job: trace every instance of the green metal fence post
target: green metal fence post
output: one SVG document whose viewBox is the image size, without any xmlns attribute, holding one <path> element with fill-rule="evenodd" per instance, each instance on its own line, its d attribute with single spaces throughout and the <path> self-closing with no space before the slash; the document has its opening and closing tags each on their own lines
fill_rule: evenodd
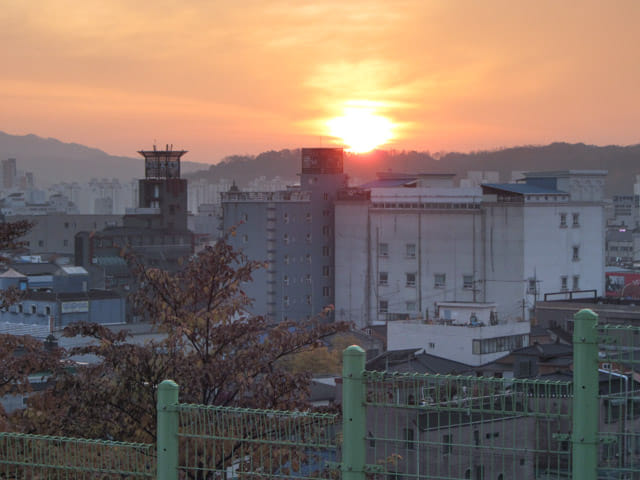
<svg viewBox="0 0 640 480">
<path fill-rule="evenodd" d="M 574 390 L 573 407 L 572 452 L 573 478 L 581 480 L 596 480 L 597 476 L 599 404 L 598 393 L 598 340 L 597 325 L 598 315 L 589 309 L 583 309 L 574 315 L 573 356 L 573 380 Z"/>
<path fill-rule="evenodd" d="M 364 403 L 365 393 L 363 374 L 365 367 L 365 351 L 357 345 L 352 345 L 343 351 L 343 395 L 342 402 L 343 424 L 342 465 L 342 480 L 365 480 L 366 449 L 366 415 Z"/>
<path fill-rule="evenodd" d="M 165 380 L 158 385 L 157 406 L 157 480 L 177 480 L 178 476 L 178 413 L 175 407 L 178 403 L 178 399 L 179 387 L 173 380 Z"/>
</svg>

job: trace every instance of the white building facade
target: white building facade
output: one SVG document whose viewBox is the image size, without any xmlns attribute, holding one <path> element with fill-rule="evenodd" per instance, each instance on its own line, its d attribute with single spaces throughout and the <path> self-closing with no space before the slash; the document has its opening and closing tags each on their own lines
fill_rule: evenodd
<svg viewBox="0 0 640 480">
<path fill-rule="evenodd" d="M 370 199 L 362 195 L 337 200 L 335 208 L 336 278 L 336 319 L 350 321 L 361 327 L 398 320 L 435 318 L 438 302 L 495 302 L 497 323 L 502 324 L 528 320 L 536 298 L 547 292 L 593 289 L 602 295 L 604 284 L 604 218 L 602 193 L 606 171 L 568 171 L 525 174 L 525 183 L 505 184 L 488 184 L 481 187 L 454 188 L 451 176 L 418 175 L 412 180 L 385 177 L 362 187 L 370 192 Z"/>
</svg>

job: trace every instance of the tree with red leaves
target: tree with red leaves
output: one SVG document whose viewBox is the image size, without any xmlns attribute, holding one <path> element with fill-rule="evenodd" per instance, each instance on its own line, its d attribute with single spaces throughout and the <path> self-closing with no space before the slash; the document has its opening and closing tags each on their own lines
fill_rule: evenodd
<svg viewBox="0 0 640 480">
<path fill-rule="evenodd" d="M 320 347 L 324 338 L 347 329 L 347 324 L 327 322 L 322 313 L 314 320 L 302 323 L 289 322 L 271 325 L 262 317 L 249 314 L 251 301 L 243 291 L 243 285 L 251 280 L 252 272 L 264 265 L 248 259 L 222 239 L 187 261 L 181 270 L 171 273 L 159 269 L 138 267 L 139 286 L 132 298 L 138 311 L 144 314 L 166 338 L 141 345 L 129 344 L 126 333 L 114 333 L 105 327 L 89 324 L 76 324 L 65 329 L 65 336 L 83 335 L 95 339 L 95 344 L 69 351 L 68 355 L 91 354 L 99 357 L 100 362 L 57 371 L 55 387 L 31 401 L 29 407 L 13 419 L 24 428 L 34 432 L 73 436 L 77 435 L 132 441 L 150 442 L 155 438 L 156 388 L 163 379 L 174 379 L 180 386 L 180 402 L 271 409 L 307 409 L 310 375 L 306 372 L 292 372 L 287 366 L 286 359 L 300 352 Z"/>
</svg>

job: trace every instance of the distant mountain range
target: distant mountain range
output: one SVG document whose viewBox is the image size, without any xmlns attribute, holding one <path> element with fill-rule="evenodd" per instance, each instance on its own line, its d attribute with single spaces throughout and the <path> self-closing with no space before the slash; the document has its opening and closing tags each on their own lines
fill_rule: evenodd
<svg viewBox="0 0 640 480">
<path fill-rule="evenodd" d="M 16 158 L 18 170 L 34 172 L 36 186 L 43 188 L 55 183 L 76 181 L 82 183 L 87 182 L 92 178 L 116 178 L 122 182 L 127 182 L 135 178 L 140 178 L 144 176 L 144 165 L 142 157 L 135 158 L 110 155 L 100 150 L 74 143 L 65 143 L 52 138 L 44 138 L 33 135 L 18 136 L 0 132 L 0 161 L 9 158 Z M 182 162 L 182 170 L 186 172 L 201 169 L 207 165 L 191 162 Z"/>
<path fill-rule="evenodd" d="M 512 171 L 528 171 L 586 169 L 608 170 L 607 191 L 609 195 L 632 194 L 636 174 L 640 174 L 640 145 L 624 146 L 597 146 L 581 144 L 555 143 L 545 146 L 526 146 L 479 152 L 433 154 L 414 151 L 377 151 L 361 155 L 346 154 L 345 170 L 353 179 L 365 181 L 372 179 L 378 171 L 446 173 L 455 173 L 459 178 L 465 177 L 467 171 L 499 171 L 501 181 L 509 181 Z M 19 170 L 34 172 L 36 183 L 42 187 L 61 181 L 85 182 L 93 178 L 118 178 L 121 182 L 144 176 L 142 158 L 112 156 L 100 150 L 77 144 L 64 143 L 52 138 L 45 139 L 34 135 L 16 136 L 0 132 L 0 159 L 16 158 Z M 223 178 L 234 180 L 242 188 L 255 178 L 263 176 L 269 179 L 277 176 L 294 182 L 300 169 L 300 149 L 263 152 L 256 156 L 231 156 L 214 165 L 182 161 L 183 177 L 190 179 L 204 179 L 214 183 Z"/>
<path fill-rule="evenodd" d="M 596 146 L 581 144 L 555 143 L 545 146 L 527 146 L 469 153 L 449 153 L 433 155 L 427 152 L 405 151 L 376 151 L 361 155 L 346 154 L 344 171 L 357 180 L 367 181 L 374 178 L 376 172 L 391 171 L 413 173 L 455 173 L 459 179 L 465 177 L 468 171 L 498 171 L 502 182 L 510 181 L 512 171 L 533 171 L 583 169 L 608 170 L 606 191 L 609 196 L 616 195 L 632 194 L 636 175 L 640 173 L 640 145 L 626 146 Z M 293 180 L 300 169 L 300 150 L 267 151 L 257 156 L 232 156 L 206 170 L 184 176 L 191 178 L 207 179 L 214 182 L 221 178 L 233 180 L 242 188 L 251 180 L 260 176 L 271 178 L 277 176 Z"/>
</svg>

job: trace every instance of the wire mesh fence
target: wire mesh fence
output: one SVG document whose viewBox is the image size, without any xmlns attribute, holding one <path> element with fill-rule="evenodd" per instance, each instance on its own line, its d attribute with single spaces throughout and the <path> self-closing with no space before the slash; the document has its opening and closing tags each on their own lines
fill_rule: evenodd
<svg viewBox="0 0 640 480">
<path fill-rule="evenodd" d="M 156 457 L 154 445 L 59 437 L 32 435 L 2 432 L 0 436 L 0 478 L 11 479 L 140 479 L 156 478 Z"/>
<path fill-rule="evenodd" d="M 606 325 L 598 327 L 600 341 L 598 362 L 599 406 L 599 429 L 601 438 L 598 455 L 598 467 L 599 475 L 604 478 L 640 478 L 640 376 L 638 369 L 640 362 L 640 327 L 616 325 Z"/>
<path fill-rule="evenodd" d="M 378 478 L 481 479 L 541 478 L 565 478 L 570 474 L 571 460 L 570 444 L 572 385 L 566 381 L 545 381 L 439 375 L 393 374 L 382 372 L 365 372 L 367 421 L 367 460 Z"/>
<path fill-rule="evenodd" d="M 178 426 L 179 448 L 178 470 L 181 478 L 197 479 L 286 478 L 308 479 L 337 478 L 332 466 L 337 458 L 338 439 L 337 415 L 300 412 L 246 409 L 180 404 L 177 408 L 179 417 Z"/>
<path fill-rule="evenodd" d="M 147 478 L 208 480 L 273 479 L 382 480 L 453 479 L 493 480 L 521 479 L 640 480 L 640 327 L 596 325 L 597 317 L 592 311 L 583 311 L 575 316 L 573 371 L 555 375 L 551 380 L 376 372 L 365 370 L 365 352 L 355 345 L 344 351 L 342 415 L 291 411 L 259 410 L 178 403 L 178 384 L 164 380 L 158 387 L 158 446 L 81 439 L 0 433 L 0 478 L 138 479 Z"/>
</svg>

